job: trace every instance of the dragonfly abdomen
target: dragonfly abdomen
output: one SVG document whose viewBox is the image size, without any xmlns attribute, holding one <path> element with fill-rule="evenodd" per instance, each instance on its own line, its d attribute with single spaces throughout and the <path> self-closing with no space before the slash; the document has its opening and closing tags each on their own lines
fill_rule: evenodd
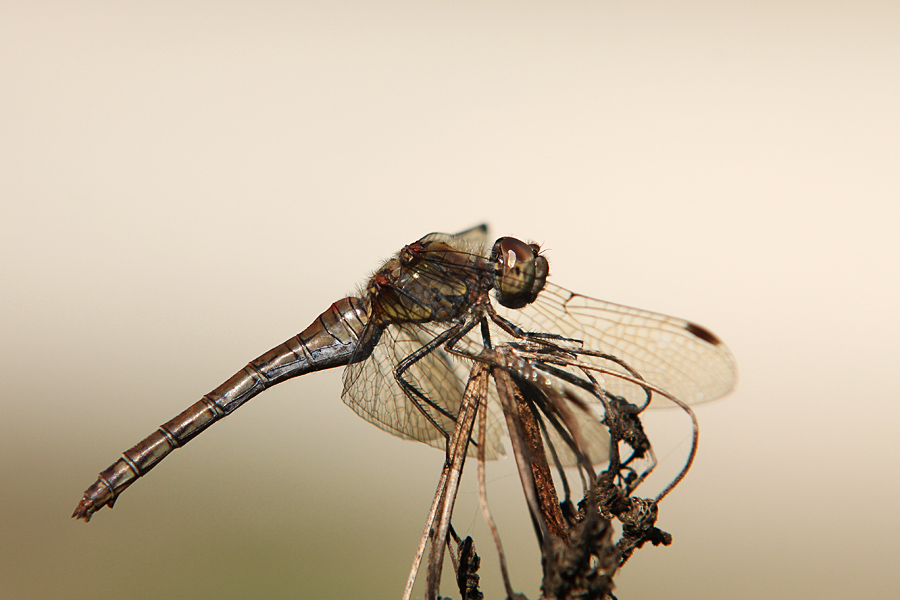
<svg viewBox="0 0 900 600">
<path fill-rule="evenodd" d="M 89 521 L 92 514 L 104 506 L 112 507 L 118 495 L 174 450 L 182 446 L 208 427 L 269 387 L 287 379 L 310 372 L 348 364 L 358 346 L 358 341 L 367 321 L 367 314 L 364 301 L 350 296 L 336 302 L 316 319 L 307 329 L 252 361 L 228 380 L 124 453 L 121 458 L 99 475 L 95 483 L 87 490 L 72 516 Z"/>
</svg>

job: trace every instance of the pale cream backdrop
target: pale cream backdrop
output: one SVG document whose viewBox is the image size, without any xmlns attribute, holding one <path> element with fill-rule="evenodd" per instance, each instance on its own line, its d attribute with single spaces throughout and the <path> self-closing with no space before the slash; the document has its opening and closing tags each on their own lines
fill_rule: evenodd
<svg viewBox="0 0 900 600">
<path fill-rule="evenodd" d="M 5 2 L 0 9 L 0 190 L 2 201 L 0 325 L 0 598 L 398 598 L 438 475 L 442 453 L 383 433 L 342 405 L 340 371 L 309 375 L 268 391 L 179 451 L 87 525 L 68 518 L 84 490 L 119 454 L 263 352 L 304 328 L 333 301 L 353 291 L 391 252 L 431 231 L 456 231 L 487 220 L 496 235 L 514 235 L 544 243 L 556 282 L 586 294 L 689 318 L 707 326 L 729 343 L 740 365 L 740 384 L 729 398 L 697 408 L 702 428 L 699 458 L 687 479 L 662 505 L 659 526 L 675 535 L 672 547 L 641 550 L 617 578 L 619 598 L 897 598 L 900 548 L 897 361 L 900 356 L 900 178 L 900 5 L 893 2 L 463 2 Z M 518 588 L 534 599 L 538 592 L 537 548 L 514 478 L 502 465 L 491 472 L 490 488 Z M 659 489 L 686 449 L 683 417 L 664 411 L 648 417 L 662 444 L 663 466 L 646 491 Z M 470 508 L 474 497 L 469 481 L 456 527 L 478 538 L 488 599 L 503 597 L 490 539 Z"/>
</svg>

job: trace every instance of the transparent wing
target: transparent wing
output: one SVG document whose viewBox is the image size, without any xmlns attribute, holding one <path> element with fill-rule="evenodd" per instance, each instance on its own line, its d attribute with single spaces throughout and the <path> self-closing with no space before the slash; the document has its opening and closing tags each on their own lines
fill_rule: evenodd
<svg viewBox="0 0 900 600">
<path fill-rule="evenodd" d="M 407 396 L 395 377 L 395 368 L 408 356 L 420 349 L 437 336 L 439 329 L 419 324 L 389 325 L 367 360 L 347 366 L 344 373 L 343 401 L 365 420 L 399 437 L 423 442 L 437 448 L 445 448 L 446 436 L 452 434 L 471 366 L 439 347 L 423 356 L 405 371 L 403 377 L 432 402 L 430 403 Z M 495 410 L 488 400 L 487 458 L 495 458 L 503 453 Z M 478 439 L 477 429 L 472 439 Z"/>
<path fill-rule="evenodd" d="M 720 397 L 732 389 L 736 379 L 736 365 L 728 348 L 709 331 L 689 321 L 661 314 L 602 301 L 574 293 L 548 282 L 536 301 L 518 310 L 496 307 L 499 313 L 528 332 L 550 333 L 581 342 L 579 344 L 564 339 L 557 344 L 614 355 L 638 373 L 647 381 L 689 404 L 704 402 Z M 600 378 L 600 385 L 612 394 L 624 396 L 633 402 L 641 402 L 635 395 L 635 385 L 613 376 Z M 579 359 L 599 367 L 628 375 L 627 370 L 614 362 L 602 358 L 581 355 Z M 652 406 L 663 406 L 673 404 L 656 394 Z"/>
<path fill-rule="evenodd" d="M 349 365 L 345 371 L 342 399 L 364 419 L 400 437 L 421 441 L 436 447 L 444 447 L 444 434 L 453 431 L 453 422 L 434 407 L 422 402 L 417 404 L 407 397 L 394 376 L 395 367 L 405 358 L 424 345 L 418 330 L 405 325 L 390 325 L 383 334 L 369 358 L 362 362 Z M 457 414 L 463 391 L 463 385 L 442 350 L 438 349 L 425 356 L 406 372 L 405 377 L 433 402 L 451 415 Z"/>
<path fill-rule="evenodd" d="M 727 347 L 706 329 L 685 320 L 590 298 L 574 293 L 548 282 L 535 302 L 517 310 L 495 305 L 497 312 L 525 332 L 540 335 L 554 350 L 544 358 L 574 357 L 566 369 L 575 378 L 596 377 L 596 388 L 581 405 L 593 407 L 579 414 L 573 428 L 579 432 L 581 450 L 595 463 L 604 460 L 608 453 L 609 437 L 601 422 L 598 396 L 604 392 L 621 396 L 638 405 L 643 402 L 644 390 L 628 380 L 634 372 L 651 384 L 687 403 L 699 403 L 720 397 L 732 389 L 736 376 L 735 363 Z M 399 437 L 420 441 L 444 449 L 446 436 L 453 431 L 471 364 L 439 347 L 412 364 L 403 376 L 428 400 L 407 395 L 395 378 L 395 369 L 406 358 L 422 348 L 448 327 L 448 323 L 389 324 L 369 358 L 345 369 L 343 400 L 363 418 Z M 431 233 L 420 241 L 440 240 L 474 256 L 484 256 L 487 227 L 481 226 L 456 234 Z M 487 457 L 502 455 L 503 420 L 493 384 L 488 395 Z M 460 264 L 436 260 L 421 269 L 418 277 L 436 289 L 444 282 L 444 269 L 456 269 L 456 275 L 445 282 L 458 282 Z M 484 347 L 478 326 L 461 339 L 455 348 L 476 357 Z M 489 329 L 493 345 L 528 342 L 530 338 L 513 336 L 491 322 Z M 561 453 L 564 465 L 574 462 L 565 442 L 554 431 L 549 431 L 550 440 Z M 666 399 L 655 393 L 652 406 L 672 405 Z M 473 260 L 471 266 L 473 278 L 486 265 Z M 536 364 L 543 360 L 539 354 L 534 356 Z"/>
<path fill-rule="evenodd" d="M 433 241 L 443 241 L 458 249 L 480 256 L 482 256 L 487 249 L 487 238 L 488 228 L 486 224 L 481 224 L 455 234 L 435 233 L 428 234 L 419 240 L 420 242 Z"/>
<path fill-rule="evenodd" d="M 591 464 L 597 465 L 609 460 L 610 442 L 609 429 L 602 423 L 603 415 L 597 414 L 589 408 L 585 411 L 573 406 L 569 434 L 574 437 L 577 444 Z M 577 466 L 578 462 L 576 454 L 558 431 L 545 418 L 546 434 L 560 464 L 565 467 Z"/>
</svg>

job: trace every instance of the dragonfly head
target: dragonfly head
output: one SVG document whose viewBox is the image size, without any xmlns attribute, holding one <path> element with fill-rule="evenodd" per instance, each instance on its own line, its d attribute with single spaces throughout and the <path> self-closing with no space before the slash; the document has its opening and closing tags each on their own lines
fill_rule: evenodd
<svg viewBox="0 0 900 600">
<path fill-rule="evenodd" d="M 501 305 L 514 309 L 521 308 L 534 301 L 544 286 L 549 270 L 548 260 L 539 254 L 541 248 L 536 244 L 527 244 L 515 238 L 504 237 L 497 240 L 493 247 L 491 258 L 495 266 L 497 298 Z"/>
</svg>

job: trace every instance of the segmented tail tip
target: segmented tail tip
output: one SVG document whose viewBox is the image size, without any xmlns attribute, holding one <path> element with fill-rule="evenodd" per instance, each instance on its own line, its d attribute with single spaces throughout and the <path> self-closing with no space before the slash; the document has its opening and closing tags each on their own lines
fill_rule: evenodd
<svg viewBox="0 0 900 600">
<path fill-rule="evenodd" d="M 85 496 L 80 502 L 73 513 L 71 518 L 82 519 L 86 522 L 89 522 L 92 515 L 96 510 L 96 508 L 93 503 Z"/>
</svg>

